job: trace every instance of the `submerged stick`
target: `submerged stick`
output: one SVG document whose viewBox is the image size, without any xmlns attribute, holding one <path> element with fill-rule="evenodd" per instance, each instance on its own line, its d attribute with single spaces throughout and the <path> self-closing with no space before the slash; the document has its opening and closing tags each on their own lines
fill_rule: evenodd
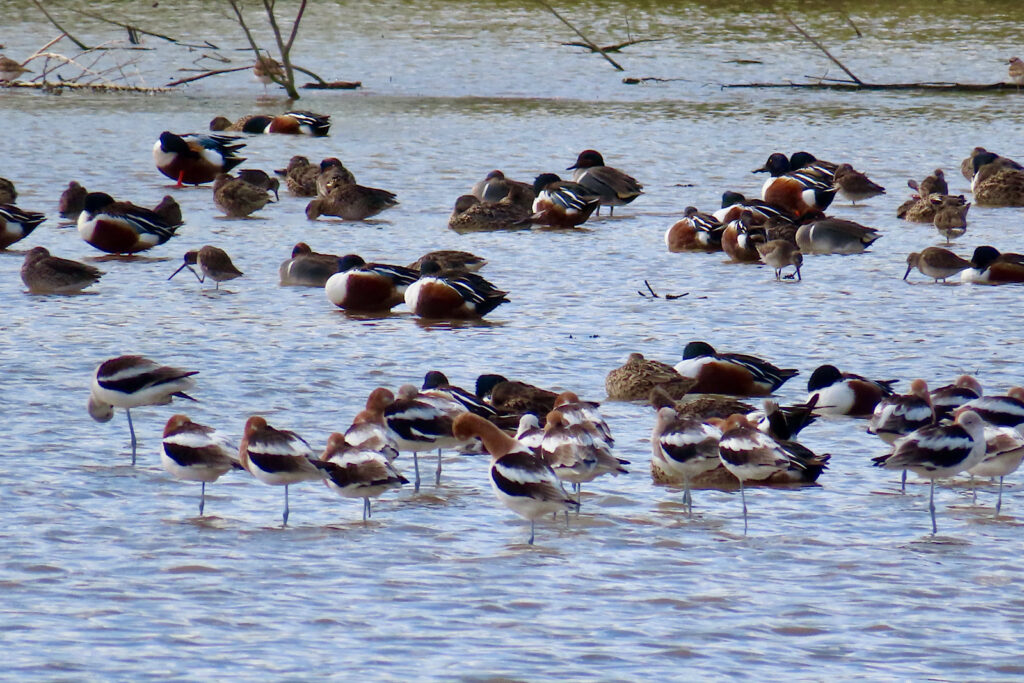
<svg viewBox="0 0 1024 683">
<path fill-rule="evenodd" d="M 535 0 L 544 7 L 563 23 L 571 29 L 594 51 L 600 54 L 615 68 L 620 71 L 625 70 L 614 60 L 599 46 L 591 40 L 570 22 L 559 14 L 553 7 L 544 0 Z"/>
<path fill-rule="evenodd" d="M 234 72 L 251 69 L 251 66 L 247 65 L 246 66 L 223 69 L 211 70 L 201 74 L 176 80 L 166 84 L 163 87 L 167 88 L 199 80 L 211 76 Z"/>
<path fill-rule="evenodd" d="M 55 20 L 46 9 L 39 0 L 33 0 L 33 4 L 43 13 L 50 22 L 55 27 L 60 31 L 80 49 L 85 50 L 90 49 L 86 45 L 72 35 Z"/>
<path fill-rule="evenodd" d="M 631 39 L 618 43 L 601 47 L 597 50 L 592 44 L 577 41 L 569 42 L 563 42 L 562 46 L 581 47 L 589 50 L 593 52 L 603 51 L 604 52 L 621 52 L 622 48 L 641 43 L 655 42 L 659 42 L 667 40 L 667 38 L 651 38 L 643 39 L 640 38 L 636 39 Z"/>
<path fill-rule="evenodd" d="M 795 23 L 787 14 L 782 14 L 783 18 L 796 30 L 804 37 L 817 47 L 832 61 L 846 73 L 859 85 L 863 82 L 841 62 L 835 57 L 817 40 L 810 35 Z"/>
</svg>

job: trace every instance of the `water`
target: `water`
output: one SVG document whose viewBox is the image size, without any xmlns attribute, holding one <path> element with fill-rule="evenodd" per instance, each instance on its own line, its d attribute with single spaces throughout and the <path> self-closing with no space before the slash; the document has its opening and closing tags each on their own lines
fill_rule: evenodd
<svg viewBox="0 0 1024 683">
<path fill-rule="evenodd" d="M 395 190 L 402 204 L 366 225 L 304 220 L 305 199 L 286 196 L 250 221 L 218 219 L 207 189 L 172 190 L 152 166 L 150 148 L 161 130 L 203 130 L 212 116 L 283 110 L 288 104 L 243 73 L 199 81 L 181 92 L 154 96 L 3 91 L 3 174 L 18 183 L 20 207 L 49 211 L 51 219 L 0 261 L 2 399 L 7 429 L 0 467 L 3 672 L 17 679 L 262 678 L 606 678 L 787 677 L 1017 678 L 1024 603 L 1011 587 L 1020 583 L 1020 487 L 1011 476 L 1000 520 L 990 519 L 995 490 L 986 484 L 975 508 L 963 486 L 938 488 L 939 538 L 928 535 L 927 487 L 913 482 L 901 497 L 896 475 L 868 466 L 885 447 L 856 420 L 823 420 L 806 430 L 803 442 L 833 459 L 818 488 L 750 491 L 751 532 L 744 538 L 736 492 L 697 491 L 693 521 L 682 515 L 681 491 L 652 485 L 647 470 L 652 411 L 638 404 L 608 403 L 604 411 L 632 473 L 586 486 L 583 514 L 568 528 L 543 522 L 531 549 L 527 525 L 493 501 L 483 457 L 448 457 L 441 487 L 387 494 L 364 527 L 359 505 L 312 484 L 292 487 L 290 527 L 279 529 L 283 492 L 236 473 L 208 487 L 207 518 L 196 518 L 198 486 L 171 480 L 158 463 L 161 425 L 177 409 L 236 435 L 253 413 L 322 447 L 329 432 L 345 429 L 372 388 L 418 381 L 435 368 L 465 387 L 485 371 L 602 399 L 604 375 L 634 351 L 673 362 L 690 339 L 760 355 L 803 373 L 780 391 L 783 402 L 802 399 L 807 375 L 824 361 L 875 378 L 926 379 L 936 386 L 973 371 L 993 394 L 1022 381 L 1020 287 L 981 288 L 901 282 L 906 253 L 940 242 L 934 228 L 895 220 L 906 182 L 942 166 L 956 194 L 967 190 L 955 167 L 975 144 L 1017 157 L 1021 109 L 1016 95 L 842 94 L 720 89 L 717 84 L 837 73 L 815 49 L 797 41 L 775 16 L 724 3 L 575 6 L 565 13 L 602 43 L 624 40 L 626 15 L 633 34 L 669 39 L 626 49 L 622 75 L 598 58 L 557 44 L 574 38 L 545 12 L 517 3 L 435 3 L 319 6 L 310 11 L 295 58 L 326 77 L 364 81 L 361 92 L 304 92 L 301 107 L 332 114 L 335 126 L 327 140 L 252 137 L 244 151 L 252 168 L 281 168 L 292 154 L 341 157 L 362 183 Z M 725 188 L 755 193 L 763 177 L 749 175 L 772 151 L 800 149 L 863 169 L 890 192 L 856 207 L 837 201 L 833 213 L 879 228 L 886 235 L 864 256 L 806 258 L 803 283 L 775 283 L 767 267 L 724 264 L 720 256 L 667 254 L 661 236 L 688 204 L 712 209 Z M 490 259 L 484 273 L 513 300 L 477 324 L 423 325 L 403 311 L 370 320 L 333 309 L 320 290 L 277 287 L 277 267 L 300 239 L 323 251 L 403 264 L 436 247 L 466 249 Z M 986 13 L 909 15 L 878 2 L 858 10 L 859 41 L 836 15 L 792 5 L 796 17 L 865 80 L 1001 80 L 1016 37 L 1012 3 L 989 2 Z M 457 235 L 444 227 L 454 199 L 495 166 L 520 179 L 568 166 L 588 146 L 641 179 L 648 195 L 582 231 Z M 57 227 L 56 200 L 70 179 L 148 206 L 170 191 L 182 204 L 187 223 L 174 240 L 135 262 L 106 262 L 94 296 L 28 296 L 17 277 L 24 250 L 41 243 L 62 257 L 96 258 L 71 228 Z M 141 463 L 132 469 L 125 418 L 94 424 L 84 411 L 90 374 L 100 360 L 131 352 L 199 371 L 196 403 L 135 411 Z M 102 10 L 182 39 L 240 46 L 235 27 L 214 4 L 167 5 L 140 13 L 112 2 Z M 226 248 L 246 275 L 215 293 L 182 276 L 167 282 L 185 250 L 209 243 Z M 959 254 L 981 243 L 1020 252 L 1019 209 L 974 209 Z M 151 85 L 167 81 L 198 56 L 148 39 L 137 67 Z M 8 55 L 28 54 L 54 34 L 25 4 L 4 40 Z M 122 37 L 114 29 L 79 18 L 72 29 L 91 43 Z M 621 76 L 684 77 L 665 85 L 625 86 Z M 646 278 L 659 293 L 690 293 L 674 302 L 637 296 Z"/>
</svg>

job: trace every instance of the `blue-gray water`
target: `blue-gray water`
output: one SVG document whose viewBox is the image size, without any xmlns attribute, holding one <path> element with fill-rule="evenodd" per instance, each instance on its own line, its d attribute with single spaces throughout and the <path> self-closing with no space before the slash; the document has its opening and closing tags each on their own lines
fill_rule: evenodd
<svg viewBox="0 0 1024 683">
<path fill-rule="evenodd" d="M 300 34 L 295 60 L 330 79 L 363 80 L 361 92 L 304 92 L 299 106 L 333 115 L 334 127 L 326 140 L 264 135 L 247 140 L 248 167 L 281 168 L 292 154 L 340 157 L 362 183 L 396 191 L 402 204 L 368 224 L 305 221 L 304 200 L 286 194 L 251 221 L 218 219 L 208 188 L 175 190 L 154 169 L 149 149 L 161 130 L 203 130 L 212 116 L 284 110 L 288 104 L 242 71 L 155 96 L 0 90 L 2 175 L 17 182 L 20 207 L 48 212 L 52 218 L 0 260 L 0 349 L 5 445 L 0 463 L 0 638 L 10 679 L 264 678 L 677 678 L 718 677 L 1007 679 L 1021 676 L 1020 486 L 1010 477 L 1000 520 L 991 520 L 994 489 L 985 487 L 975 508 L 963 486 L 938 488 L 939 539 L 930 539 L 925 485 L 899 496 L 897 476 L 868 466 L 885 446 L 853 419 L 822 420 L 805 431 L 804 443 L 833 458 L 817 489 L 750 491 L 751 531 L 743 537 L 738 494 L 699 490 L 693 521 L 682 515 L 681 491 L 652 485 L 647 469 L 652 412 L 641 405 L 608 403 L 604 411 L 632 473 L 586 486 L 583 513 L 569 529 L 543 522 L 535 548 L 524 545 L 529 527 L 493 500 L 484 457 L 449 457 L 441 488 L 386 494 L 364 527 L 359 504 L 311 484 L 291 487 L 291 526 L 279 529 L 283 492 L 236 473 L 208 487 L 207 518 L 196 518 L 198 485 L 173 481 L 159 466 L 160 430 L 176 410 L 238 436 L 248 415 L 258 414 L 322 447 L 329 433 L 346 428 L 372 388 L 419 381 L 428 369 L 442 369 L 458 385 L 490 371 L 601 400 L 605 374 L 634 351 L 672 362 L 691 338 L 763 356 L 803 373 L 781 390 L 782 401 L 800 400 L 809 373 L 824 361 L 872 377 L 945 383 L 973 371 L 992 394 L 1021 381 L 1021 290 L 901 282 L 906 253 L 940 242 L 934 227 L 895 220 L 907 181 L 942 166 L 956 194 L 968 190 L 956 166 L 976 144 L 1020 158 L 1021 100 L 1017 93 L 938 96 L 909 93 L 841 94 L 719 89 L 721 83 L 839 73 L 771 13 L 748 13 L 730 4 L 570 5 L 563 10 L 602 43 L 625 40 L 626 32 L 668 40 L 634 46 L 617 56 L 627 73 L 558 43 L 575 38 L 538 5 L 435 3 L 316 4 Z M 832 213 L 879 228 L 886 236 L 862 257 L 807 257 L 803 283 L 776 283 L 768 267 L 725 264 L 721 256 L 667 254 L 661 236 L 687 204 L 712 209 L 725 188 L 755 194 L 763 177 L 749 174 L 772 152 L 798 149 L 863 169 L 890 192 L 855 207 L 838 199 Z M 400 308 L 384 319 L 362 320 L 335 309 L 320 290 L 277 287 L 277 267 L 300 239 L 318 249 L 404 265 L 432 248 L 466 249 L 490 259 L 484 273 L 512 299 L 478 324 L 424 327 Z M 859 41 L 837 15 L 792 5 L 795 17 L 866 81 L 1001 81 L 1017 35 L 1013 4 L 985 3 L 988 13 L 913 15 L 877 2 L 852 18 L 866 35 Z M 587 147 L 643 181 L 647 195 L 581 231 L 456 235 L 445 228 L 453 200 L 494 167 L 519 180 L 566 167 Z M 17 276 L 24 250 L 39 244 L 72 259 L 97 257 L 72 228 L 57 227 L 56 198 L 69 180 L 148 206 L 170 191 L 182 204 L 187 223 L 176 238 L 135 262 L 108 262 L 92 296 L 29 296 Z M 84 412 L 91 372 L 100 361 L 127 352 L 200 371 L 195 403 L 135 410 L 141 462 L 130 468 L 125 415 L 97 425 Z M 102 10 L 176 37 L 240 48 L 238 30 L 214 4 L 162 3 L 156 10 L 109 2 Z M 956 250 L 966 256 L 978 243 L 1022 251 L 1021 210 L 974 208 Z M 217 293 L 173 272 L 185 250 L 209 243 L 226 248 L 246 275 Z M 175 78 L 200 55 L 147 38 L 137 68 L 151 86 Z M 55 34 L 28 3 L 20 3 L 1 42 L 21 60 Z M 90 43 L 123 38 L 119 30 L 64 12 L 59 15 Z M 673 302 L 638 297 L 646 278 L 657 291 L 690 294 Z M 622 75 L 684 78 L 660 85 L 623 86 Z M 239 65 L 245 53 L 222 51 Z"/>
</svg>

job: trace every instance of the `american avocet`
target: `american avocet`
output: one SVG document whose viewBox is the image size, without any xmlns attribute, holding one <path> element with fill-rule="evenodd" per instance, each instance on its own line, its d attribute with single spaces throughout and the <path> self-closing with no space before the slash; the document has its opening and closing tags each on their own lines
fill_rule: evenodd
<svg viewBox="0 0 1024 683">
<path fill-rule="evenodd" d="M 518 441 L 528 448 L 535 450 L 540 449 L 544 436 L 544 430 L 540 425 L 538 415 L 531 413 L 525 413 L 521 416 L 515 437 Z"/>
<path fill-rule="evenodd" d="M 20 272 L 22 281 L 31 293 L 58 294 L 71 294 L 80 292 L 99 280 L 103 273 L 95 267 L 75 261 L 52 256 L 46 248 L 37 246 L 27 252 Z"/>
<path fill-rule="evenodd" d="M 834 218 L 823 218 L 800 226 L 795 233 L 796 244 L 804 253 L 827 254 L 854 254 L 863 252 L 882 236 L 877 230 L 852 221 Z"/>
<path fill-rule="evenodd" d="M 132 456 L 132 465 L 135 465 L 137 443 L 130 413 L 132 407 L 169 404 L 175 396 L 195 401 L 185 392 L 193 388 L 196 382 L 191 378 L 199 371 L 189 371 L 167 366 L 162 366 L 151 360 L 139 355 L 125 355 L 106 360 L 99 365 L 93 376 L 88 404 L 88 413 L 96 422 L 107 422 L 112 419 L 115 407 L 125 408 L 131 436 Z"/>
<path fill-rule="evenodd" d="M 971 267 L 961 271 L 961 281 L 979 284 L 1024 283 L 1024 255 L 1012 253 L 1001 253 L 992 246 L 984 245 L 976 248 L 970 261 Z"/>
<path fill-rule="evenodd" d="M 966 215 L 971 205 L 970 203 L 962 204 L 954 198 L 944 199 L 937 209 L 933 218 L 933 223 L 938 232 L 946 238 L 946 244 L 950 244 L 952 238 L 960 237 L 965 234 L 967 225 Z"/>
<path fill-rule="evenodd" d="M 953 384 L 937 388 L 931 392 L 931 400 L 937 420 L 949 419 L 955 410 L 969 401 L 984 395 L 981 384 L 973 377 L 969 375 L 960 375 Z"/>
<path fill-rule="evenodd" d="M 393 394 L 385 388 L 377 388 L 371 392 L 366 401 L 364 409 L 354 417 L 351 425 L 346 431 L 344 435 L 346 442 L 352 446 L 368 448 L 382 453 L 391 461 L 398 457 L 398 451 L 394 433 L 389 430 L 384 414 L 385 409 L 395 401 Z"/>
<path fill-rule="evenodd" d="M 766 240 L 764 227 L 755 227 L 753 223 L 753 213 L 747 209 L 740 211 L 739 217 L 727 224 L 722 232 L 721 241 L 722 249 L 732 262 L 745 263 L 754 263 L 760 261 L 760 255 L 756 248 L 757 242 Z"/>
<path fill-rule="evenodd" d="M 382 189 L 353 184 L 338 184 L 333 187 L 327 195 L 313 199 L 306 207 L 307 219 L 314 220 L 323 215 L 338 217 L 348 221 L 361 221 L 376 215 L 399 204 L 394 193 Z"/>
<path fill-rule="evenodd" d="M 86 189 L 76 181 L 71 180 L 59 199 L 58 209 L 61 217 L 73 221 L 77 221 L 79 215 L 84 208 L 85 197 L 88 193 Z"/>
<path fill-rule="evenodd" d="M 239 169 L 236 174 L 237 178 L 266 191 L 274 193 L 275 201 L 279 201 L 279 194 L 280 182 L 277 177 L 273 177 L 264 171 L 259 169 Z"/>
<path fill-rule="evenodd" d="M 570 425 L 579 424 L 583 426 L 592 434 L 610 446 L 614 445 L 615 441 L 611 434 L 609 426 L 601 414 L 599 403 L 580 400 L 577 394 L 571 391 L 564 391 L 557 396 L 554 402 L 554 408 L 559 411 Z"/>
<path fill-rule="evenodd" d="M 850 200 L 853 205 L 859 200 L 863 200 L 880 195 L 885 194 L 885 188 L 870 180 L 865 174 L 855 170 L 850 164 L 842 163 L 834 170 L 833 185 L 843 197 Z"/>
<path fill-rule="evenodd" d="M 616 168 L 605 165 L 603 156 L 595 150 L 585 150 L 579 154 L 575 163 L 565 170 L 573 170 L 573 180 L 581 185 L 600 198 L 600 204 L 609 206 L 609 215 L 613 215 L 615 206 L 622 206 L 630 203 L 643 193 L 643 186 L 631 176 Z"/>
<path fill-rule="evenodd" d="M 206 278 L 214 280 L 218 290 L 220 281 L 228 281 L 239 277 L 244 274 L 235 267 L 229 255 L 222 249 L 210 245 L 206 245 L 197 250 L 193 249 L 186 252 L 183 259 L 183 264 L 167 279 L 169 280 L 186 267 L 192 272 L 200 283 L 204 283 Z M 202 272 L 202 276 L 191 267 L 196 264 Z"/>
<path fill-rule="evenodd" d="M 13 182 L 6 178 L 0 177 L 0 204 L 12 204 L 16 201 L 18 194 Z"/>
<path fill-rule="evenodd" d="M 683 377 L 670 365 L 657 361 L 645 359 L 642 354 L 634 352 L 630 354 L 624 365 L 609 372 L 606 377 L 605 386 L 609 399 L 627 401 L 648 399 L 653 388 L 659 387 L 674 399 L 680 399 L 695 386 L 697 380 Z"/>
<path fill-rule="evenodd" d="M 485 178 L 473 185 L 470 194 L 483 203 L 498 203 L 507 197 L 510 203 L 529 213 L 536 195 L 531 184 L 508 179 L 501 170 L 493 170 Z"/>
<path fill-rule="evenodd" d="M 291 157 L 285 169 L 281 169 L 274 171 L 278 175 L 284 177 L 287 189 L 296 196 L 313 197 L 317 196 L 317 180 L 320 171 L 319 167 L 312 164 L 306 156 L 296 155 Z"/>
<path fill-rule="evenodd" d="M 967 410 L 975 411 L 984 420 L 991 425 L 1016 428 L 1024 434 L 1024 387 L 1013 387 L 1004 395 L 992 395 L 979 397 L 964 404 L 956 410 L 957 413 Z"/>
<path fill-rule="evenodd" d="M 605 474 L 619 475 L 628 473 L 626 467 L 630 462 L 616 457 L 612 454 L 610 444 L 586 425 L 579 423 L 572 424 L 558 408 L 547 414 L 543 440 L 540 448 L 545 460 L 562 480 L 570 482 L 577 493 L 578 503 L 582 484 L 589 482 Z"/>
<path fill-rule="evenodd" d="M 490 478 L 492 487 L 499 501 L 513 511 L 531 522 L 531 533 L 528 543 L 532 545 L 535 537 L 535 520 L 547 515 L 579 508 L 579 504 L 568 496 L 554 471 L 546 464 L 541 456 L 531 451 L 484 418 L 466 412 L 456 419 L 453 430 L 456 437 L 465 440 L 476 437 L 482 440 L 485 449 L 491 456 Z"/>
<path fill-rule="evenodd" d="M 232 218 L 244 218 L 263 208 L 271 199 L 266 189 L 253 184 L 241 178 L 235 178 L 226 173 L 219 173 L 213 182 L 213 203 L 224 212 L 225 216 Z"/>
<path fill-rule="evenodd" d="M 802 252 L 791 242 L 781 239 L 774 239 L 764 243 L 757 243 L 756 248 L 764 263 L 773 269 L 776 280 L 781 281 L 783 268 L 793 266 L 796 271 L 786 277 L 790 279 L 795 275 L 797 280 L 802 280 L 801 269 L 803 262 Z"/>
<path fill-rule="evenodd" d="M 691 483 L 693 479 L 706 472 L 716 469 L 721 463 L 719 456 L 719 443 L 722 433 L 719 429 L 696 418 L 680 417 L 672 407 L 663 407 L 658 410 L 655 425 L 651 433 L 652 461 L 658 460 L 669 473 L 682 478 L 684 485 L 683 505 L 687 508 L 688 515 L 692 517 L 692 502 Z"/>
<path fill-rule="evenodd" d="M 529 228 L 531 211 L 507 199 L 503 199 L 497 202 L 482 202 L 472 195 L 462 195 L 457 199 L 448 223 L 449 229 L 459 233 L 523 229 Z"/>
<path fill-rule="evenodd" d="M 425 395 L 435 395 L 459 403 L 468 411 L 489 419 L 493 419 L 498 416 L 497 410 L 492 406 L 473 394 L 457 386 L 451 385 L 446 375 L 439 371 L 430 371 L 425 374 L 421 390 Z"/>
<path fill-rule="evenodd" d="M 348 254 L 337 261 L 337 272 L 328 279 L 324 287 L 326 296 L 331 303 L 346 310 L 365 311 L 387 311 L 406 300 L 405 296 L 408 290 L 420 277 L 420 273 L 407 267 L 375 263 L 367 263 L 358 255 Z"/>
<path fill-rule="evenodd" d="M 797 369 L 782 369 L 762 359 L 750 355 L 733 353 L 719 353 L 704 341 L 694 341 L 687 344 L 683 352 L 683 360 L 674 367 L 681 376 L 695 379 L 697 383 L 690 391 L 694 393 L 710 393 L 743 396 L 764 396 L 775 392 L 789 379 L 799 374 Z"/>
<path fill-rule="evenodd" d="M 505 291 L 499 290 L 485 278 L 474 273 L 462 272 L 443 272 L 437 262 L 427 260 L 421 266 L 418 279 L 407 287 L 404 294 L 405 301 L 412 313 L 422 318 L 435 319 L 461 319 L 482 317 L 504 303 L 510 302 Z"/>
<path fill-rule="evenodd" d="M 565 228 L 578 226 L 585 222 L 598 207 L 600 203 L 600 197 L 579 183 L 561 180 L 557 174 L 545 173 L 536 177 L 533 187 L 536 197 L 533 204 L 533 215 L 528 219 L 531 223 L 542 226 L 561 227 Z"/>
<path fill-rule="evenodd" d="M 937 283 L 941 279 L 944 283 L 947 278 L 951 277 L 970 267 L 971 263 L 947 249 L 932 246 L 924 249 L 920 252 L 913 252 L 907 256 L 907 269 L 903 277 L 905 281 L 915 267 L 924 275 L 931 278 Z"/>
<path fill-rule="evenodd" d="M 525 413 L 532 413 L 536 415 L 545 415 L 552 410 L 558 394 L 524 382 L 509 380 L 503 376 L 495 374 L 483 374 L 477 377 L 475 385 L 475 394 L 480 398 L 494 407 L 499 413 L 521 415 Z"/>
<path fill-rule="evenodd" d="M 153 157 L 158 170 L 167 177 L 177 181 L 179 188 L 185 184 L 197 185 L 213 181 L 219 173 L 226 173 L 243 162 L 246 158 L 238 157 L 237 152 L 246 144 L 238 141 L 238 137 L 212 134 L 192 134 L 178 135 L 164 130 L 153 148 Z"/>
<path fill-rule="evenodd" d="M 916 430 L 936 422 L 935 414 L 927 384 L 923 379 L 916 379 L 911 382 L 909 394 L 903 395 L 892 395 L 884 397 L 878 402 L 868 423 L 867 432 L 879 436 L 884 442 L 891 444 L 900 438 Z"/>
<path fill-rule="evenodd" d="M 384 411 L 384 418 L 399 451 L 412 452 L 414 461 L 414 491 L 419 491 L 421 481 L 418 462 L 418 452 L 438 449 L 438 465 L 435 483 L 439 484 L 441 468 L 441 451 L 445 448 L 453 448 L 461 443 L 452 434 L 452 416 L 436 406 L 413 397 L 419 392 L 415 386 L 409 385 L 411 392 L 404 387 L 399 389 L 400 396 L 396 399 L 390 391 L 379 394 L 382 401 L 391 399 Z"/>
<path fill-rule="evenodd" d="M 163 435 L 161 461 L 163 468 L 178 480 L 201 482 L 201 497 L 199 505 L 199 515 L 204 515 L 205 499 L 205 484 L 214 482 L 232 468 L 243 469 L 239 461 L 237 448 L 222 434 L 213 428 L 193 422 L 184 414 L 177 414 L 170 417 L 164 428 Z"/>
<path fill-rule="evenodd" d="M 935 479 L 953 477 L 960 472 L 970 469 L 983 460 L 986 450 L 983 419 L 976 413 L 968 410 L 959 414 L 954 424 L 926 426 L 911 433 L 894 444 L 894 451 L 890 454 L 873 459 L 875 466 L 891 469 L 909 470 L 920 476 L 931 480 L 929 507 L 931 514 L 933 535 L 938 532 L 935 516 L 934 495 Z"/>
<path fill-rule="evenodd" d="M 1024 435 L 1011 428 L 986 425 L 984 433 L 986 441 L 986 451 L 982 460 L 967 471 L 971 476 L 994 477 L 999 477 L 999 485 L 997 501 L 995 508 L 995 516 L 998 517 L 1000 512 L 1004 477 L 1014 472 L 1019 468 L 1024 457 Z"/>
<path fill-rule="evenodd" d="M 869 417 L 882 399 L 893 394 L 891 386 L 898 380 L 869 380 L 856 374 L 840 372 L 835 366 L 826 364 L 819 367 L 813 372 L 808 382 L 808 400 L 818 395 L 816 413 L 820 415 L 849 415 L 855 417 Z"/>
<path fill-rule="evenodd" d="M 87 194 L 84 207 L 78 219 L 77 228 L 83 240 L 99 250 L 113 254 L 131 254 L 150 249 L 171 239 L 181 224 L 170 224 L 154 211 L 128 202 L 115 201 L 109 194 L 96 192 Z"/>
<path fill-rule="evenodd" d="M 684 216 L 666 230 L 664 237 L 668 251 L 674 253 L 693 251 L 718 251 L 722 249 L 722 238 L 725 227 L 716 216 L 701 212 L 695 207 L 689 206 L 684 209 Z"/>
<path fill-rule="evenodd" d="M 19 62 L 4 55 L 0 55 L 0 81 L 5 82 L 12 82 L 18 79 L 23 73 L 32 73 Z"/>
<path fill-rule="evenodd" d="M 435 261 L 444 271 L 457 270 L 462 270 L 470 272 L 479 272 L 487 263 L 486 259 L 466 251 L 452 250 L 436 250 L 425 254 L 407 267 L 418 271 L 426 261 Z"/>
<path fill-rule="evenodd" d="M 0 250 L 4 249 L 26 237 L 33 232 L 36 227 L 46 220 L 45 214 L 23 210 L 11 204 L 0 204 Z"/>
<path fill-rule="evenodd" d="M 800 217 L 813 211 L 823 211 L 830 205 L 837 191 L 833 184 L 833 176 L 811 167 L 793 170 L 788 159 L 780 153 L 773 153 L 763 166 L 753 171 L 754 173 L 767 172 L 770 176 L 762 188 L 762 200 L 783 209 L 796 216 Z"/>
<path fill-rule="evenodd" d="M 291 258 L 283 262 L 279 268 L 280 285 L 288 286 L 324 287 L 331 276 L 338 272 L 339 264 L 339 257 L 333 254 L 319 253 L 313 251 L 307 243 L 299 242 L 293 248 Z"/>
<path fill-rule="evenodd" d="M 286 527 L 289 515 L 289 504 L 288 489 L 289 485 L 305 481 L 324 480 L 329 465 L 313 459 L 313 452 L 308 443 L 292 431 L 274 429 L 262 416 L 252 416 L 246 421 L 243 437 L 239 447 L 239 458 L 242 466 L 261 482 L 270 485 L 283 485 L 285 489 L 285 503 L 282 520 Z"/>
<path fill-rule="evenodd" d="M 370 498 L 379 496 L 389 490 L 398 488 L 409 482 L 391 464 L 385 455 L 368 447 L 356 447 L 347 443 L 345 436 L 339 433 L 332 433 L 328 438 L 326 449 L 320 459 L 335 466 L 326 469 L 326 485 L 343 497 L 363 499 L 363 521 L 365 522 L 372 514 Z"/>
<path fill-rule="evenodd" d="M 734 415 L 727 420 L 722 428 L 723 433 L 719 443 L 719 455 L 724 466 L 739 480 L 744 516 L 744 533 L 747 533 L 747 507 L 745 501 L 745 482 L 750 481 L 765 481 L 781 473 L 793 470 L 798 470 L 803 481 L 814 482 L 827 467 L 829 454 L 817 455 L 795 441 L 780 441 L 757 429 L 755 425 L 743 415 Z"/>
</svg>

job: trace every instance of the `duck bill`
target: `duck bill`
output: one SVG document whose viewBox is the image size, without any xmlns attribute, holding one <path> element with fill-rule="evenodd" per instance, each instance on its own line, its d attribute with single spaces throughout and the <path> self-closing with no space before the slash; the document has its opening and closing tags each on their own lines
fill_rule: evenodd
<svg viewBox="0 0 1024 683">
<path fill-rule="evenodd" d="M 578 168 L 579 168 L 578 163 L 576 163 L 566 168 L 565 170 L 574 170 Z"/>
<path fill-rule="evenodd" d="M 766 165 L 763 166 L 752 170 L 751 173 L 760 173 L 765 172 L 765 173 L 769 172 L 769 170 Z"/>
</svg>

